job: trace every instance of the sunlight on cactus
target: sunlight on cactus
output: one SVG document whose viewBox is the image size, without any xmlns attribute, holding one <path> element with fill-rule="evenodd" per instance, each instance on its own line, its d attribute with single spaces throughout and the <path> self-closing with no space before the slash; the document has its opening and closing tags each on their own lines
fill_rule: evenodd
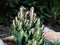
<svg viewBox="0 0 60 45">
<path fill-rule="evenodd" d="M 13 20 L 13 35 L 15 36 L 16 40 L 16 45 L 24 45 L 22 44 L 27 45 L 41 45 L 43 41 L 42 32 L 42 30 L 44 26 L 40 26 L 40 18 L 37 18 L 35 13 L 34 12 L 34 7 L 31 7 L 30 11 L 26 11 L 26 8 L 22 6 L 21 5 L 19 12 L 18 11 L 18 16 L 15 17 L 15 20 Z"/>
</svg>

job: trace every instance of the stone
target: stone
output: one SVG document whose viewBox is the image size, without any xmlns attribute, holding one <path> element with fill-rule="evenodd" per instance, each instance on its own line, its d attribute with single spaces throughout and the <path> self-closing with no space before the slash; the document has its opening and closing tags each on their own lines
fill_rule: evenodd
<svg viewBox="0 0 60 45">
<path fill-rule="evenodd" d="M 6 45 L 8 44 L 4 43 L 0 38 L 0 45 Z"/>
</svg>

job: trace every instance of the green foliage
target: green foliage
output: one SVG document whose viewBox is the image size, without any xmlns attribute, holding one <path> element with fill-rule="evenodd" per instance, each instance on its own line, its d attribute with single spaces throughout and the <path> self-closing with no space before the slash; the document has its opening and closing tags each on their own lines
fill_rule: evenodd
<svg viewBox="0 0 60 45">
<path fill-rule="evenodd" d="M 29 21 L 26 20 L 27 18 L 24 18 L 25 16 L 26 11 L 24 11 L 26 9 L 23 7 L 20 8 L 20 12 L 18 12 L 18 16 L 15 18 L 15 20 L 13 20 L 13 35 L 16 37 L 16 41 L 17 41 L 16 45 L 22 45 L 22 43 L 24 43 L 24 45 L 28 44 L 27 45 L 41 45 L 43 41 L 42 32 L 43 30 L 42 30 L 43 27 L 44 26 L 40 27 L 40 19 L 36 17 L 37 19 L 36 22 L 34 22 L 34 19 L 33 19 L 34 17 L 33 17 L 33 13 L 34 13 L 34 7 L 31 7 L 31 9 L 30 8 Z M 34 27 L 33 25 L 35 25 Z M 23 41 L 24 39 L 25 41 Z M 33 26 L 33 27 L 32 26 Z"/>
<path fill-rule="evenodd" d="M 60 39 L 56 39 L 58 40 L 55 40 L 54 45 L 60 45 Z"/>
<path fill-rule="evenodd" d="M 41 24 L 46 22 L 47 23 L 48 22 L 49 23 L 49 22 L 52 23 L 52 21 L 53 21 L 53 23 L 57 23 L 57 24 L 60 24 L 60 1 L 59 0 L 0 0 L 0 6 L 1 7 L 0 10 L 2 11 L 0 12 L 0 20 L 1 20 L 1 23 L 3 22 L 3 23 L 6 23 L 7 22 L 8 23 L 8 26 L 10 22 L 12 22 L 13 17 L 15 17 L 17 13 L 18 9 L 22 5 L 25 6 L 28 10 L 31 6 L 34 6 L 35 7 L 35 12 L 38 14 L 38 17 L 40 17 L 41 18 Z M 10 17 L 10 20 L 9 20 Z M 4 18 L 2 19 L 2 18 Z M 47 22 L 46 21 L 47 20 Z M 2 9 L 2 10 L 1 9 Z M 1 15 L 2 15 L 2 16 Z M 7 18 L 6 18 L 7 17 Z M 51 19 L 51 20 L 50 19 Z M 53 19 L 53 20 L 52 20 Z M 4 21 L 3 21 L 4 20 Z"/>
<path fill-rule="evenodd" d="M 58 16 L 60 16 L 60 8 L 59 4 L 60 6 L 60 1 L 58 0 L 52 0 L 49 2 L 49 6 L 43 7 L 40 9 L 42 14 L 44 14 L 41 16 L 45 15 L 46 16 L 45 19 L 48 18 L 48 19 L 51 24 L 53 23 L 53 24 L 57 22 L 57 18 L 59 18 L 60 19 Z"/>
<path fill-rule="evenodd" d="M 18 8 L 22 5 L 25 6 L 26 8 L 30 8 L 31 6 L 34 6 L 38 15 L 40 15 L 40 10 L 39 10 L 41 6 L 40 5 L 46 5 L 47 2 L 46 2 L 46 0 L 39 0 L 37 1 L 37 0 L 0 0 L 0 6 L 1 8 L 0 9 L 1 12 L 0 12 L 0 16 L 1 17 L 0 20 L 1 20 L 1 23 L 8 25 L 12 22 L 13 17 L 15 17 L 17 13 Z M 3 21 L 3 20 L 5 20 Z M 6 22 L 8 22 L 6 23 Z M 7 23 L 9 23 L 7 24 Z M 2 16 L 1 15 L 2 15 Z M 2 19 L 3 18 L 3 19 Z"/>
<path fill-rule="evenodd" d="M 44 40 L 44 45 L 53 45 L 49 40 L 45 39 Z"/>
</svg>

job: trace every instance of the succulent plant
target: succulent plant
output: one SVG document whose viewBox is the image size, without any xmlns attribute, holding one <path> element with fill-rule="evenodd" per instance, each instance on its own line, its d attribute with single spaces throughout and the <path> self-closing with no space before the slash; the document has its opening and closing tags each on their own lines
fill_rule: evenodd
<svg viewBox="0 0 60 45">
<path fill-rule="evenodd" d="M 15 36 L 16 40 L 16 45 L 24 45 L 22 44 L 27 45 L 41 45 L 43 41 L 42 32 L 43 26 L 40 25 L 40 18 L 37 18 L 35 13 L 34 12 L 34 7 L 31 7 L 30 11 L 26 11 L 26 8 L 22 6 L 21 5 L 19 12 L 18 11 L 18 16 L 15 17 L 15 20 L 13 20 L 13 35 Z"/>
<path fill-rule="evenodd" d="M 54 45 L 60 45 L 60 39 L 58 39 L 54 41 Z"/>
</svg>

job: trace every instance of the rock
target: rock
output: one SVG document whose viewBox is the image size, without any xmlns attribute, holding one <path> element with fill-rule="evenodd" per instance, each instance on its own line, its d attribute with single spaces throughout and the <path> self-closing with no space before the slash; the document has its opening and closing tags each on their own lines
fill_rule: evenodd
<svg viewBox="0 0 60 45">
<path fill-rule="evenodd" d="M 0 38 L 0 45 L 6 45 L 8 44 L 4 43 Z"/>
<path fill-rule="evenodd" d="M 44 27 L 43 33 L 44 31 L 43 36 L 46 40 L 48 40 L 53 43 L 56 41 L 54 40 L 60 39 L 60 32 L 56 32 L 53 30 L 47 27 Z"/>
<path fill-rule="evenodd" d="M 48 27 L 44 27 L 43 32 L 56 32 Z"/>
</svg>

